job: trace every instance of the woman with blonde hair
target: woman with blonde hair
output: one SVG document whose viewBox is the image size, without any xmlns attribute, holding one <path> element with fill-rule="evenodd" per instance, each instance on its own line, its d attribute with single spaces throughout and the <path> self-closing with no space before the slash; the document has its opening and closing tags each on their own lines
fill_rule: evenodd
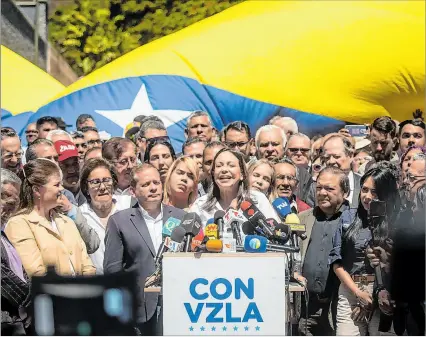
<svg viewBox="0 0 426 337">
<path fill-rule="evenodd" d="M 163 203 L 182 209 L 186 209 L 190 207 L 197 198 L 198 196 L 199 169 L 197 163 L 189 157 L 183 156 L 175 160 L 168 171 L 164 184 L 164 192 Z"/>
<path fill-rule="evenodd" d="M 23 168 L 23 180 L 20 193 L 21 197 L 19 209 L 15 216 L 10 219 L 5 229 L 6 234 L 20 256 L 24 269 L 30 277 L 34 275 L 45 275 L 48 266 L 53 266 L 58 274 L 74 276 L 81 275 L 94 275 L 96 270 L 87 254 L 86 247 L 75 224 L 72 219 L 55 211 L 55 208 L 61 204 L 62 194 L 62 174 L 58 165 L 52 161 L 42 158 L 30 161 Z"/>
<path fill-rule="evenodd" d="M 268 199 L 274 190 L 275 176 L 275 172 L 274 168 L 270 162 L 266 159 L 260 159 L 258 160 L 254 160 L 249 162 L 247 167 L 249 178 L 250 190 L 256 190 L 265 194 Z"/>
</svg>

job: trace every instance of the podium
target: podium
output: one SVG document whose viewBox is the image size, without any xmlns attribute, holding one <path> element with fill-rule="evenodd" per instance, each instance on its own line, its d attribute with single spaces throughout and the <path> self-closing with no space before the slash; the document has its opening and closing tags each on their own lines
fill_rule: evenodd
<svg viewBox="0 0 426 337">
<path fill-rule="evenodd" d="M 191 336 L 242 335 L 248 336 L 281 335 L 286 335 L 286 313 L 287 299 L 285 283 L 287 264 L 287 256 L 283 253 L 265 253 L 261 254 L 251 253 L 207 253 L 202 254 L 192 253 L 165 253 L 163 259 L 163 335 Z"/>
</svg>

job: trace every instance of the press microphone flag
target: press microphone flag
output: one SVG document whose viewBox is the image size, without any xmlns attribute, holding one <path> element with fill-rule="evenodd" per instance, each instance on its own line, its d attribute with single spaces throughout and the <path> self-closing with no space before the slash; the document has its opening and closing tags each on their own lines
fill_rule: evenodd
<svg viewBox="0 0 426 337">
<path fill-rule="evenodd" d="M 243 215 L 256 227 L 259 226 L 269 239 L 273 237 L 273 232 L 269 225 L 266 221 L 266 217 L 262 214 L 258 208 L 250 202 L 246 200 L 244 200 L 241 204 L 241 210 L 243 211 Z"/>
<path fill-rule="evenodd" d="M 192 238 L 196 236 L 200 231 L 202 224 L 200 217 L 196 213 L 192 212 L 186 214 L 183 219 L 181 225 L 185 230 L 186 232 L 186 239 L 184 251 L 189 253 L 191 246 Z"/>
<path fill-rule="evenodd" d="M 171 236 L 173 229 L 180 225 L 181 221 L 178 219 L 171 217 L 164 223 L 162 230 L 162 232 L 164 239 L 159 248 L 155 259 L 155 264 L 158 264 L 161 259 L 162 255 L 168 250 L 168 247 L 167 242 L 169 242 L 168 238 Z"/>
<path fill-rule="evenodd" d="M 285 220 L 286 216 L 291 213 L 291 208 L 290 203 L 288 199 L 284 197 L 285 198 L 278 198 L 273 201 L 272 204 L 277 213 L 282 220 Z"/>
</svg>

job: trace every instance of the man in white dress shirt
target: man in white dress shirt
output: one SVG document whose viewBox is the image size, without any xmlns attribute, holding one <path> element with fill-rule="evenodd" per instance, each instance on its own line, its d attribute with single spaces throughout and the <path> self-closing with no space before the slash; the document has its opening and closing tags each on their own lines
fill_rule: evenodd
<svg viewBox="0 0 426 337">
<path fill-rule="evenodd" d="M 131 175 L 131 191 L 139 202 L 131 208 L 115 213 L 109 218 L 106 231 L 105 242 L 104 269 L 105 274 L 121 271 L 137 271 L 138 273 L 140 295 L 137 304 L 138 308 L 136 320 L 139 329 L 142 335 L 156 335 L 157 331 L 157 315 L 158 293 L 144 293 L 145 280 L 155 271 L 155 258 L 162 241 L 162 226 L 171 217 L 182 220 L 186 213 L 182 210 L 162 203 L 163 188 L 158 170 L 151 165 L 144 163 L 134 169 Z"/>
</svg>

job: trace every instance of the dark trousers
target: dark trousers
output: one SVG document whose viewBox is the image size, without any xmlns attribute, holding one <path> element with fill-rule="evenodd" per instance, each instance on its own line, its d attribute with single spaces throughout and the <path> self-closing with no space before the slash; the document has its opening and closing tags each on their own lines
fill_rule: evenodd
<svg viewBox="0 0 426 337">
<path fill-rule="evenodd" d="M 301 318 L 299 322 L 299 335 L 304 336 L 335 336 L 335 331 L 334 326 L 336 307 L 329 301 L 325 302 L 319 301 L 314 294 L 310 296 L 308 304 L 308 311 L 306 311 L 304 295 L 302 299 Z"/>
</svg>

